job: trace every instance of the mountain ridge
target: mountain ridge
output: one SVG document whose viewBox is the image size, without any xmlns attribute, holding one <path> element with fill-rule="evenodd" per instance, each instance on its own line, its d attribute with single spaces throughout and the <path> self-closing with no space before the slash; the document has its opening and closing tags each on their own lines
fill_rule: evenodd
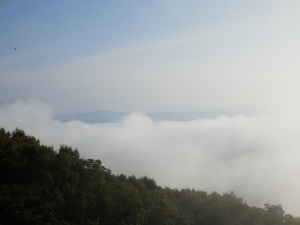
<svg viewBox="0 0 300 225">
<path fill-rule="evenodd" d="M 231 117 L 236 115 L 253 116 L 262 113 L 265 109 L 251 108 L 232 108 L 228 109 L 218 108 L 213 108 L 209 109 L 206 109 L 194 111 L 167 111 L 148 113 L 143 113 L 154 121 L 186 121 L 200 119 L 213 119 L 217 118 L 221 116 L 226 116 Z M 131 112 L 120 112 L 105 110 L 98 110 L 96 111 L 92 111 L 80 113 L 63 114 L 59 114 L 54 116 L 55 119 L 63 122 L 67 122 L 75 120 L 93 124 L 94 123 L 111 123 L 119 121 L 125 116 L 129 115 Z"/>
</svg>

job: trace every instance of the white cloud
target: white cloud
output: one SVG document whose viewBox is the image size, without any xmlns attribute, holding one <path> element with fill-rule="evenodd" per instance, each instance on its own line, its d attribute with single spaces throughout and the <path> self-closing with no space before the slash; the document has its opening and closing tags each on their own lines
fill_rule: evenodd
<svg viewBox="0 0 300 225">
<path fill-rule="evenodd" d="M 237 195 L 246 199 L 249 204 L 261 206 L 265 203 L 282 204 L 287 213 L 300 216 L 299 190 L 300 184 L 298 177 L 300 150 L 300 120 L 298 111 L 286 111 L 254 117 L 237 116 L 229 118 L 224 116 L 216 119 L 199 120 L 184 122 L 154 122 L 143 114 L 137 113 L 131 114 L 120 122 L 108 124 L 87 124 L 76 121 L 64 123 L 53 120 L 53 111 L 51 106 L 36 100 L 31 100 L 27 102 L 18 101 L 13 104 L 0 106 L 0 125 L 10 131 L 17 127 L 23 129 L 29 134 L 34 135 L 40 139 L 43 144 L 53 145 L 57 150 L 60 144 L 70 145 L 74 148 L 78 148 L 83 158 L 100 158 L 103 164 L 115 173 L 123 173 L 128 175 L 147 176 L 155 179 L 159 185 L 175 188 L 192 188 L 204 190 L 210 192 L 214 190 L 220 192 L 235 191 Z"/>
</svg>

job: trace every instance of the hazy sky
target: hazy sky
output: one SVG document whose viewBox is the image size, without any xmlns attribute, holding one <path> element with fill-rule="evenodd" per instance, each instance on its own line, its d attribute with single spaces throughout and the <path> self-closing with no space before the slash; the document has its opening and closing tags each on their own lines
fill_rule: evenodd
<svg viewBox="0 0 300 225">
<path fill-rule="evenodd" d="M 263 0 L 239 1 L 235 0 L 197 1 L 158 0 L 146 1 L 137 0 L 95 1 L 21 1 L 5 0 L 0 2 L 0 125 L 9 130 L 18 127 L 41 139 L 42 143 L 55 146 L 56 151 L 61 143 L 78 148 L 82 156 L 101 159 L 104 165 L 114 172 L 154 178 L 159 185 L 181 188 L 185 187 L 217 192 L 234 191 L 251 204 L 261 206 L 265 203 L 282 204 L 288 213 L 300 216 L 299 190 L 300 126 L 300 68 L 299 63 L 300 41 L 300 5 L 298 0 Z M 53 119 L 55 114 L 105 110 L 136 112 L 152 112 L 170 110 L 187 111 L 214 107 L 222 108 L 241 107 L 274 108 L 282 110 L 251 117 L 239 116 L 181 122 L 154 122 L 143 114 L 133 113 L 118 123 L 102 124 L 87 124 L 76 121 L 64 123 Z"/>
<path fill-rule="evenodd" d="M 33 98 L 42 100 L 52 105 L 57 113 L 67 113 L 99 110 L 132 111 L 151 112 L 169 110 L 191 110 L 212 107 L 298 107 L 300 103 L 299 74 L 300 70 L 298 61 L 300 49 L 300 6 L 297 1 L 267 0 L 236 1 L 232 0 L 200 1 L 180 1 L 174 0 L 140 1 L 136 0 L 120 1 L 34 1 L 0 1 L 0 103 L 11 103 L 18 99 L 25 100 Z"/>
</svg>

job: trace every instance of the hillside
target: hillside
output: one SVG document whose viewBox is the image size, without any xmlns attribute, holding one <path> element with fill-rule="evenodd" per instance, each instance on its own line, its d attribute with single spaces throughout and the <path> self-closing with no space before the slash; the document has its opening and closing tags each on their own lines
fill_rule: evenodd
<svg viewBox="0 0 300 225">
<path fill-rule="evenodd" d="M 161 187 L 151 178 L 145 177 L 138 178 L 134 176 L 114 175 L 109 169 L 104 167 L 99 159 L 86 159 L 80 158 L 79 150 L 63 145 L 56 152 L 53 147 L 44 145 L 35 137 L 28 135 L 24 131 L 19 129 L 9 132 L 1 127 L 0 134 L 0 225 L 19 224 L 60 224 L 67 225 L 88 224 L 93 225 L 100 224 L 109 225 L 126 224 L 161 225 L 165 224 L 186 225 L 221 225 L 225 224 L 236 225 L 284 225 L 300 224 L 300 219 L 285 213 L 281 205 L 273 205 L 265 204 L 265 208 L 255 207 L 250 207 L 245 200 L 237 196 L 232 192 L 220 194 L 215 192 L 209 193 L 199 190 L 184 189 L 180 190 Z"/>
</svg>

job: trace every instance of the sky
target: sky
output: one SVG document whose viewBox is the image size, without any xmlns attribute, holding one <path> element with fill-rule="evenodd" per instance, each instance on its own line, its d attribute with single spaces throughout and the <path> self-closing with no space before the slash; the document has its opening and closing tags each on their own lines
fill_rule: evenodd
<svg viewBox="0 0 300 225">
<path fill-rule="evenodd" d="M 235 0 L 195 1 L 164 0 L 142 1 L 135 0 L 121 1 L 29 1 L 0 0 L 0 125 L 9 130 L 18 127 L 39 138 L 42 142 L 58 149 L 61 143 L 78 148 L 82 156 L 101 159 L 104 165 L 114 172 L 154 178 L 159 185 L 181 188 L 185 187 L 218 192 L 234 191 L 249 203 L 261 206 L 265 203 L 282 204 L 286 211 L 300 216 L 298 165 L 300 143 L 298 139 L 300 133 L 299 126 L 300 91 L 299 87 L 300 17 L 300 3 L 296 0 L 265 0 L 239 1 Z M 143 113 L 167 111 L 186 111 L 210 108 L 240 108 L 244 107 L 271 109 L 268 113 L 251 117 L 239 115 L 231 117 L 223 116 L 213 119 L 179 122 L 164 121 L 154 122 Z M 87 124 L 77 121 L 63 123 L 53 119 L 56 114 L 84 112 L 97 110 L 131 112 L 122 121 L 108 124 Z"/>
<path fill-rule="evenodd" d="M 300 4 L 295 0 L 283 1 L 279 0 L 269 1 L 183 1 L 174 0 L 140 1 L 101 1 L 93 2 L 71 1 L 27 1 L 0 1 L 0 26 L 2 30 L 0 38 L 0 104 L 9 103 L 19 100 L 39 99 L 53 105 L 57 114 L 103 110 L 134 112 L 181 111 L 220 107 L 224 108 L 241 107 L 276 108 L 299 107 L 299 71 L 298 60 L 300 29 Z"/>
</svg>

